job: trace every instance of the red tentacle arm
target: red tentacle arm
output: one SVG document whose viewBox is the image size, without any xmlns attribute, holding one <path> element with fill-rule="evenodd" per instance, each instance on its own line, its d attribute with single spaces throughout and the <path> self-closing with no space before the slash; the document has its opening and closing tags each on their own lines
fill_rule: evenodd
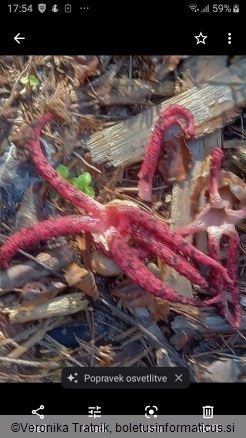
<svg viewBox="0 0 246 438">
<path fill-rule="evenodd" d="M 210 305 L 215 304 L 217 307 L 221 316 L 223 316 L 228 323 L 234 328 L 239 328 L 241 324 L 241 319 L 240 296 L 236 303 L 233 295 L 235 291 L 235 284 L 227 285 L 232 292 L 232 298 L 234 309 L 234 316 L 230 311 L 226 297 L 224 281 L 223 277 L 219 274 L 217 270 L 211 268 L 211 291 L 214 296 L 213 298 L 205 300 L 203 304 Z M 222 237 L 216 238 L 210 234 L 208 234 L 208 246 L 210 255 L 214 257 L 218 262 L 220 259 L 220 238 Z M 228 270 L 228 273 L 234 274 Z M 238 241 L 238 239 L 235 240 Z"/>
<path fill-rule="evenodd" d="M 184 238 L 188 236 L 193 235 L 200 231 L 204 230 L 206 218 L 207 214 L 210 214 L 210 210 L 211 210 L 210 204 L 209 204 L 205 206 L 203 210 L 203 213 L 200 217 L 199 213 L 194 220 L 190 223 L 180 228 L 175 230 L 175 233 L 180 236 Z"/>
<path fill-rule="evenodd" d="M 152 198 L 152 187 L 153 179 L 156 169 L 161 149 L 164 139 L 165 132 L 172 126 L 176 124 L 179 124 L 186 138 L 190 138 L 194 136 L 194 120 L 192 114 L 186 109 L 180 106 L 173 106 L 162 112 L 156 124 L 145 154 L 145 157 L 138 175 L 140 179 L 138 186 L 140 199 L 151 202 Z M 178 120 L 180 116 L 181 120 Z"/>
<path fill-rule="evenodd" d="M 224 280 L 220 273 L 219 273 L 217 269 L 212 268 L 210 272 L 211 290 L 212 295 L 213 293 L 213 298 L 205 300 L 206 305 L 216 304 L 220 314 L 231 324 L 233 320 L 229 311 L 224 289 Z M 220 260 L 220 246 L 221 234 L 214 236 L 208 235 L 208 248 L 210 256 L 219 262 Z"/>
<path fill-rule="evenodd" d="M 128 276 L 140 286 L 145 289 L 150 293 L 156 296 L 158 296 L 172 302 L 176 302 L 199 306 L 204 306 L 203 301 L 190 299 L 179 295 L 153 275 L 145 266 L 126 243 L 117 230 L 112 227 L 105 233 L 106 240 L 114 259 L 124 272 L 126 272 Z"/>
<path fill-rule="evenodd" d="M 142 247 L 136 247 L 130 246 L 131 250 L 135 255 L 137 257 L 142 260 L 147 258 L 148 259 L 149 259 L 154 256 L 153 255 L 148 249 L 141 246 Z M 105 249 L 105 248 L 101 242 L 92 241 L 96 249 L 107 257 L 112 258 L 113 258 L 111 251 Z"/>
<path fill-rule="evenodd" d="M 159 120 L 161 124 L 167 118 L 169 118 L 175 116 L 182 127 L 184 134 L 187 138 L 193 138 L 195 134 L 195 127 L 193 114 L 186 108 L 180 105 L 173 105 L 164 111 L 160 113 Z"/>
<path fill-rule="evenodd" d="M 80 233 L 81 231 L 98 233 L 103 232 L 108 228 L 100 219 L 95 219 L 87 216 L 75 215 L 69 215 L 67 216 L 53 219 L 45 220 L 32 226 L 33 227 L 24 228 L 14 234 L 7 242 L 3 244 L 0 250 L 0 262 L 6 270 L 8 267 L 8 260 L 16 254 L 18 250 L 26 248 L 35 243 L 40 241 L 47 240 L 53 237 L 66 235 Z"/>
<path fill-rule="evenodd" d="M 216 208 L 223 208 L 224 204 L 219 192 L 218 182 L 219 180 L 219 173 L 220 171 L 223 154 L 222 150 L 219 148 L 214 148 L 211 154 L 211 162 L 210 179 L 210 183 L 209 196 L 211 207 Z"/>
<path fill-rule="evenodd" d="M 242 318 L 242 310 L 240 304 L 240 291 L 238 283 L 238 274 L 237 276 L 238 266 L 239 252 L 240 238 L 236 230 L 228 234 L 229 240 L 229 245 L 227 257 L 227 265 L 228 273 L 233 280 L 235 284 L 227 286 L 231 293 L 235 318 L 233 325 L 235 328 L 239 328 L 241 324 Z"/>
<path fill-rule="evenodd" d="M 142 246 L 136 247 L 134 247 L 135 254 L 142 260 L 147 259 L 151 259 L 149 258 L 153 257 L 153 253 L 146 247 Z"/>
<path fill-rule="evenodd" d="M 87 213 L 91 213 L 97 218 L 105 212 L 105 207 L 101 204 L 72 185 L 59 175 L 52 167 L 44 156 L 40 144 L 40 139 L 41 131 L 47 122 L 53 118 L 52 114 L 47 113 L 37 124 L 32 130 L 31 138 L 28 140 L 27 145 L 31 157 L 39 172 L 48 183 L 63 197 L 69 200 L 72 204 L 84 209 Z"/>
<path fill-rule="evenodd" d="M 133 227 L 132 232 L 132 237 L 147 248 L 147 249 L 160 258 L 168 265 L 174 268 L 178 272 L 183 275 L 187 278 L 192 282 L 204 288 L 208 288 L 208 283 L 197 270 L 197 269 L 190 264 L 183 256 L 174 251 L 164 244 L 160 242 L 157 236 L 153 234 L 146 234 L 146 229 Z"/>
<path fill-rule="evenodd" d="M 219 271 L 224 277 L 227 282 L 232 283 L 232 281 L 229 277 L 225 268 L 218 262 L 200 251 L 192 245 L 186 241 L 174 231 L 171 230 L 169 226 L 165 223 L 152 216 L 148 213 L 133 207 L 127 207 L 123 206 L 122 210 L 129 218 L 130 223 L 145 228 L 146 232 L 150 234 L 156 233 L 156 234 L 160 240 L 160 242 L 174 249 L 185 256 L 194 259 L 197 263 L 201 263 L 209 267 L 213 267 Z"/>
</svg>

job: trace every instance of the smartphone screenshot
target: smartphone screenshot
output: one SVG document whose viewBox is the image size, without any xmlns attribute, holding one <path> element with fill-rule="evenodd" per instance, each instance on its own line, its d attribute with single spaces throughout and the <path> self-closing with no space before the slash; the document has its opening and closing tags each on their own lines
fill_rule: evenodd
<svg viewBox="0 0 246 438">
<path fill-rule="evenodd" d="M 246 61 L 244 42 L 245 4 L 205 2 L 126 2 L 112 4 L 93 0 L 1 3 L 0 9 L 0 172 L 0 437 L 31 436 L 44 433 L 48 436 L 81 436 L 87 433 L 118 437 L 145 434 L 156 436 L 198 436 L 202 433 L 244 437 L 246 424 L 244 396 L 246 373 L 246 116 Z"/>
</svg>

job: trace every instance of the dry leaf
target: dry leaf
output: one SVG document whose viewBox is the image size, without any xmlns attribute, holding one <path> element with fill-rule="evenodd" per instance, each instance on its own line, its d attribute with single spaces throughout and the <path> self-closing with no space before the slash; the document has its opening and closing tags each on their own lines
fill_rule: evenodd
<svg viewBox="0 0 246 438">
<path fill-rule="evenodd" d="M 103 129 L 103 123 L 101 120 L 97 119 L 91 115 L 86 116 L 86 115 L 82 117 L 80 117 L 78 129 L 79 130 L 79 134 L 83 134 L 88 135 Z"/>
<path fill-rule="evenodd" d="M 87 295 L 91 296 L 95 300 L 99 298 L 99 293 L 97 287 L 97 286 L 94 275 L 91 271 L 88 271 L 87 275 L 84 277 L 82 281 L 77 284 L 77 287 L 81 290 Z"/>
<path fill-rule="evenodd" d="M 32 132 L 32 128 L 25 122 L 24 122 L 13 135 L 12 138 L 12 142 L 18 147 L 26 147 L 26 144 L 27 140 L 31 138 Z"/>
<path fill-rule="evenodd" d="M 77 235 L 75 238 L 76 244 L 80 252 L 83 252 L 87 250 L 87 246 L 86 239 L 84 235 L 82 236 Z"/>
<path fill-rule="evenodd" d="M 163 320 L 167 320 L 167 316 L 169 315 L 170 311 L 169 303 L 165 300 L 161 298 L 157 297 L 153 297 L 155 298 L 153 301 L 152 305 L 150 305 L 149 309 L 151 313 L 154 320 L 157 321 Z"/>
<path fill-rule="evenodd" d="M 68 285 L 69 286 L 73 286 L 80 282 L 83 278 L 85 276 L 89 273 L 88 272 L 86 269 L 82 268 L 76 264 L 72 262 L 66 270 L 64 276 Z"/>
<path fill-rule="evenodd" d="M 99 294 L 93 273 L 92 272 L 80 267 L 74 263 L 72 263 L 66 271 L 64 276 L 69 286 L 75 286 L 86 294 L 90 296 L 95 299 L 98 299 L 99 295 Z"/>
<path fill-rule="evenodd" d="M 71 64 L 74 70 L 74 78 L 77 87 L 84 83 L 88 78 L 96 73 L 99 65 L 99 59 L 95 56 L 87 56 L 73 62 Z"/>
<path fill-rule="evenodd" d="M 181 56 L 174 55 L 170 55 L 168 56 L 164 56 L 163 59 L 162 67 L 165 73 L 165 75 L 170 72 L 172 72 L 175 70 L 182 58 Z"/>
<path fill-rule="evenodd" d="M 141 72 L 141 76 L 152 81 L 158 82 L 162 82 L 168 74 L 174 71 L 182 59 L 183 58 L 181 56 L 173 55 L 170 56 L 144 56 L 144 61 L 148 64 L 149 68 L 149 70 Z"/>
<path fill-rule="evenodd" d="M 169 303 L 163 299 L 150 294 L 142 289 L 138 288 L 137 285 L 133 289 L 129 289 L 127 293 L 119 289 L 115 289 L 112 294 L 120 298 L 124 307 L 127 308 L 146 307 L 150 312 L 152 316 L 155 321 L 166 319 L 170 312 Z"/>
</svg>

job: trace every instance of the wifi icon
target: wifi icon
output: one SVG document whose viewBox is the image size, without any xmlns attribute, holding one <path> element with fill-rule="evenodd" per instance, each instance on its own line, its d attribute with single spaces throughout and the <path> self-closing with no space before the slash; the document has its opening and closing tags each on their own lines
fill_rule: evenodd
<svg viewBox="0 0 246 438">
<path fill-rule="evenodd" d="M 199 12 L 199 9 L 198 9 L 196 4 L 193 4 L 189 5 L 189 8 L 194 12 Z"/>
</svg>

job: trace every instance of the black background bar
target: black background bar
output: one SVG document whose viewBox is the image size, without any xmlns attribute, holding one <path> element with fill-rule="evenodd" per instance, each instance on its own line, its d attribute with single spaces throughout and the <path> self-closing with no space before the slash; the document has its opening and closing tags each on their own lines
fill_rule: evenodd
<svg viewBox="0 0 246 438">
<path fill-rule="evenodd" d="M 191 54 L 240 54 L 244 52 L 242 32 L 244 21 L 246 5 L 240 4 L 240 14 L 230 13 L 194 13 L 189 7 L 189 2 L 174 1 L 161 3 L 154 0 L 146 6 L 141 1 L 107 2 L 88 0 L 91 10 L 84 12 L 79 10 L 79 4 L 83 5 L 87 2 L 65 2 L 72 4 L 72 13 L 55 13 L 51 11 L 52 4 L 47 0 L 47 11 L 42 14 L 37 11 L 37 2 L 31 2 L 35 8 L 35 12 L 9 12 L 8 6 L 11 2 L 0 2 L 0 14 L 2 21 L 7 25 L 0 28 L 0 54 L 48 54 L 110 54 L 114 53 L 123 54 L 168 54 L 172 55 Z M 195 37 L 201 33 L 207 36 L 205 44 L 197 44 Z M 19 33 L 26 38 L 18 44 L 13 38 Z M 228 45 L 228 33 L 231 33 L 232 43 Z M 56 3 L 61 8 L 65 5 L 61 2 Z"/>
<path fill-rule="evenodd" d="M 1 415 L 8 415 L 12 414 L 21 415 L 25 415 L 29 414 L 41 404 L 45 405 L 45 415 L 88 415 L 88 406 L 100 406 L 104 415 L 142 415 L 146 405 L 154 405 L 158 406 L 158 414 L 181 415 L 202 415 L 202 406 L 214 406 L 214 412 L 218 415 L 245 415 L 246 409 L 241 397 L 245 392 L 246 384 L 237 384 L 191 383 L 187 389 L 124 390 L 109 390 L 87 390 L 65 389 L 59 384 L 1 384 Z"/>
</svg>

